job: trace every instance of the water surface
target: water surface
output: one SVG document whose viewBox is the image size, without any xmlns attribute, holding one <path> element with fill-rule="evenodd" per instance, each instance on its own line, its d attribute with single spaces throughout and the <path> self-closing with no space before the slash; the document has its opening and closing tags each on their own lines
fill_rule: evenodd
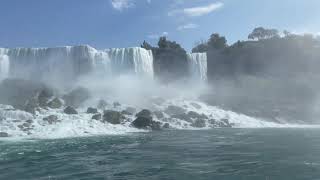
<svg viewBox="0 0 320 180">
<path fill-rule="evenodd" d="M 148 180 L 157 179 L 193 180 L 197 179 L 204 180 L 261 180 L 315 180 L 320 179 L 320 129 L 213 129 L 204 131 L 189 131 L 177 130 L 146 133 L 135 133 L 124 136 L 108 136 L 62 139 L 54 140 L 0 141 L 0 179 L 21 179 L 25 180 L 42 179 L 58 180 L 63 179 L 73 180 L 84 179 L 144 179 Z"/>
</svg>

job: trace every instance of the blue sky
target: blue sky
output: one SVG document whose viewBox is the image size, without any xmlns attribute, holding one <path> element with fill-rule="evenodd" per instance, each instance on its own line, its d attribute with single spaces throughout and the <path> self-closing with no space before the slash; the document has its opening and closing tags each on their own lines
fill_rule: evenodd
<svg viewBox="0 0 320 180">
<path fill-rule="evenodd" d="M 99 49 L 114 47 L 125 47 L 138 46 L 145 40 L 153 44 L 157 43 L 157 38 L 161 35 L 166 35 L 169 39 L 177 41 L 189 51 L 197 41 L 206 40 L 213 32 L 217 32 L 227 37 L 229 44 L 239 39 L 245 40 L 254 27 L 261 26 L 286 30 L 298 33 L 320 33 L 320 0 L 314 0 L 0 0 L 0 15 L 1 19 L 0 32 L 0 47 L 42 47 L 67 45 L 88 44 Z"/>
</svg>

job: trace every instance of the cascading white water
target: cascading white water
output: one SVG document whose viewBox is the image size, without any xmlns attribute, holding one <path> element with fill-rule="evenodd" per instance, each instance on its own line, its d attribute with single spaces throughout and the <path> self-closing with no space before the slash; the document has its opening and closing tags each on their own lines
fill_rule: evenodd
<svg viewBox="0 0 320 180">
<path fill-rule="evenodd" d="M 153 59 L 152 52 L 139 47 L 133 48 L 109 49 L 101 51 L 88 46 L 73 46 L 75 47 L 65 46 L 67 47 L 47 48 L 24 48 L 4 49 L 0 49 L 0 72 L 2 77 L 8 77 L 6 76 L 37 80 L 44 80 L 52 82 L 50 83 L 61 82 L 66 82 L 71 81 L 82 75 L 85 75 L 89 73 L 97 73 L 104 76 L 110 76 L 112 73 L 117 75 L 122 74 L 133 73 L 140 76 L 147 77 L 153 77 Z"/>
<path fill-rule="evenodd" d="M 126 73 L 132 73 L 144 76 L 145 77 L 153 77 L 153 57 L 152 52 L 138 47 L 135 47 L 131 48 L 115 48 L 106 50 L 111 60 L 112 66 L 112 71 L 116 73 L 116 74 L 121 73 L 119 74 Z"/>
<path fill-rule="evenodd" d="M 9 73 L 9 71 L 10 63 L 9 58 L 7 54 L 7 49 L 0 49 L 0 81 L 8 77 Z"/>
<path fill-rule="evenodd" d="M 207 54 L 205 53 L 190 53 L 192 54 L 188 54 L 188 58 L 189 66 L 192 77 L 192 78 L 197 79 L 201 79 L 199 80 L 206 81 L 207 79 Z"/>
</svg>

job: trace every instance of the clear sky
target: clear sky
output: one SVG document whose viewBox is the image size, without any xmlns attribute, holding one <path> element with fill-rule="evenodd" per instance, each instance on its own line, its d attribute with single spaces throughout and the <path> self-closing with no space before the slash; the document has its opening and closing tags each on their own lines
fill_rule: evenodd
<svg viewBox="0 0 320 180">
<path fill-rule="evenodd" d="M 227 37 L 229 44 L 238 40 L 244 40 L 254 27 L 261 26 L 299 33 L 320 33 L 320 0 L 0 0 L 0 16 L 1 20 L 0 31 L 0 47 L 41 47 L 84 44 L 88 44 L 99 49 L 114 47 L 125 47 L 138 46 L 145 40 L 153 44 L 157 43 L 157 38 L 161 35 L 166 35 L 171 40 L 175 40 L 188 50 L 192 48 L 196 41 L 207 39 L 213 32 L 217 32 Z"/>
</svg>

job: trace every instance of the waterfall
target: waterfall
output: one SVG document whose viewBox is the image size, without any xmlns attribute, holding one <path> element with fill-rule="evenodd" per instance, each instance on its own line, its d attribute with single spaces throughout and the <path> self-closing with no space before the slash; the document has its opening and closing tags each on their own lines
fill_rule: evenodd
<svg viewBox="0 0 320 180">
<path fill-rule="evenodd" d="M 80 76 L 89 74 L 90 73 L 98 73 L 99 75 L 108 76 L 132 73 L 140 76 L 153 77 L 153 59 L 152 52 L 141 48 L 125 48 L 101 50 L 97 50 L 89 46 L 85 45 L 83 46 L 71 46 L 51 48 L 24 48 L 4 49 L 0 49 L 0 73 L 1 77 L 7 76 L 21 78 L 36 80 L 43 80 L 51 82 L 67 82 L 72 81 Z"/>
<path fill-rule="evenodd" d="M 139 47 L 135 47 L 133 48 L 115 48 L 106 50 L 111 60 L 112 67 L 112 71 L 117 74 L 129 73 L 133 73 L 141 76 L 148 77 L 153 77 L 153 57 L 152 52 Z"/>
<path fill-rule="evenodd" d="M 207 79 L 207 54 L 205 53 L 190 53 L 192 54 L 188 54 L 188 59 L 190 71 L 192 78 L 199 80 L 206 81 Z"/>
<path fill-rule="evenodd" d="M 7 55 L 7 49 L 0 49 L 0 81 L 8 77 L 9 73 L 9 69 L 10 65 L 9 57 Z"/>
</svg>

